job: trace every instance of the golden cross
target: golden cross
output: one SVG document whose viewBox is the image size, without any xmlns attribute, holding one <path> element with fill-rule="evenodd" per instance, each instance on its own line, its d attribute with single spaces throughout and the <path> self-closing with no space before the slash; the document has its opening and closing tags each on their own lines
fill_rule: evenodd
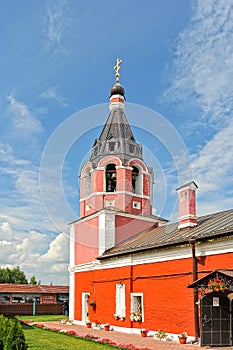
<svg viewBox="0 0 233 350">
<path fill-rule="evenodd" d="M 116 75 L 116 82 L 119 82 L 120 72 L 119 74 L 120 66 L 121 62 L 122 64 L 122 60 L 118 58 L 117 59 L 117 63 L 114 67 L 115 73 L 116 71 L 115 77 Z"/>
</svg>

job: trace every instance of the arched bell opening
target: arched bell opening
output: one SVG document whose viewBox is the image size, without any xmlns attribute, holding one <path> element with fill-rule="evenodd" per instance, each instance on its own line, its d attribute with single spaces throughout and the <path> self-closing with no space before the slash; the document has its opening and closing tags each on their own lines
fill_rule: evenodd
<svg viewBox="0 0 233 350">
<path fill-rule="evenodd" d="M 116 190 L 116 165 L 113 163 L 109 164 L 108 164 L 105 169 L 105 188 L 106 192 L 115 192 Z"/>
<path fill-rule="evenodd" d="M 132 192 L 136 194 L 141 194 L 142 192 L 142 175 L 141 171 L 138 167 L 134 166 L 133 165 L 132 172 Z"/>
<path fill-rule="evenodd" d="M 90 168 L 87 168 L 84 175 L 84 196 L 86 197 L 90 195 L 91 191 L 91 172 Z"/>
</svg>

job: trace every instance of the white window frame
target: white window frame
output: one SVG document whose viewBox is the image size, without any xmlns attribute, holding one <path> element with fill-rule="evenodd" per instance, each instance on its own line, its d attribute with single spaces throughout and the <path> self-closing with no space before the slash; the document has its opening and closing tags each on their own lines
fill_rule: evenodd
<svg viewBox="0 0 233 350">
<path fill-rule="evenodd" d="M 88 314 L 87 316 L 88 311 L 87 300 L 89 299 L 90 295 L 90 293 L 88 292 L 82 292 L 82 322 L 85 323 L 88 319 Z"/>
<path fill-rule="evenodd" d="M 125 284 L 121 283 L 117 284 L 116 285 L 116 306 L 115 311 L 116 311 L 114 316 L 117 317 L 121 318 L 125 318 L 126 316 L 126 306 L 125 289 Z"/>
<path fill-rule="evenodd" d="M 140 297 L 141 299 L 141 308 L 142 320 L 140 321 L 144 322 L 144 297 L 143 293 L 131 293 L 130 298 L 130 313 L 134 312 L 138 312 L 138 310 L 135 306 L 135 302 L 136 298 Z"/>
</svg>

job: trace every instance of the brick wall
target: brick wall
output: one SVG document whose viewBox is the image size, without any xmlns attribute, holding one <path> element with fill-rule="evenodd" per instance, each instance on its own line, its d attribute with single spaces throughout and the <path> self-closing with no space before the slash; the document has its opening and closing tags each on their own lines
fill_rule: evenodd
<svg viewBox="0 0 233 350">
<path fill-rule="evenodd" d="M 81 292 L 90 292 L 90 299 L 95 299 L 97 304 L 96 310 L 89 309 L 91 321 L 98 320 L 103 323 L 109 322 L 113 325 L 125 327 L 147 328 L 151 330 L 157 330 L 163 328 L 168 332 L 175 333 L 179 333 L 185 330 L 190 335 L 194 335 L 193 308 L 193 290 L 186 287 L 193 281 L 192 270 L 192 258 L 184 259 L 130 266 L 76 273 L 75 278 L 75 288 L 76 292 L 75 303 L 75 319 L 81 320 Z M 197 266 L 200 272 L 199 278 L 215 269 L 222 269 L 231 265 L 233 254 L 227 254 L 207 256 L 203 265 Z M 130 292 L 139 293 L 143 293 L 144 301 L 144 322 L 140 323 L 136 322 L 131 323 L 129 318 L 130 314 Z M 116 321 L 114 317 L 115 309 L 115 289 L 117 283 L 124 283 L 126 294 L 126 321 Z"/>
</svg>

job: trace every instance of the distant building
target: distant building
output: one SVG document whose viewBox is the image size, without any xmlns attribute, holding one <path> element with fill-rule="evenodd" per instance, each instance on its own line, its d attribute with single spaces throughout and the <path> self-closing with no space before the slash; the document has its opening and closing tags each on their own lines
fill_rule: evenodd
<svg viewBox="0 0 233 350">
<path fill-rule="evenodd" d="M 22 284 L 0 284 L 0 304 L 13 303 L 32 303 L 35 299 L 37 303 L 44 304 L 50 304 L 63 303 L 69 299 L 69 287 L 67 286 L 40 285 Z"/>
<path fill-rule="evenodd" d="M 94 143 L 90 160 L 83 165 L 80 178 L 80 219 L 70 223 L 70 317 L 75 323 L 83 324 L 89 319 L 93 322 L 96 318 L 102 323 L 109 322 L 117 330 L 128 332 L 138 332 L 141 327 L 155 332 L 164 329 L 178 339 L 177 335 L 185 330 L 195 340 L 201 335 L 202 345 L 232 345 L 232 339 L 233 253 L 233 209 L 200 217 L 196 216 L 196 198 L 197 184 L 192 180 L 177 189 L 178 195 L 179 217 L 177 222 L 170 224 L 163 218 L 152 215 L 152 202 L 153 170 L 146 165 L 143 159 L 141 145 L 137 143 L 124 113 L 125 92 L 119 81 L 119 74 L 117 80 L 110 93 L 110 113 L 99 137 Z M 222 281 L 211 285 L 213 280 Z M 222 287 L 213 287 L 219 283 Z"/>
</svg>

